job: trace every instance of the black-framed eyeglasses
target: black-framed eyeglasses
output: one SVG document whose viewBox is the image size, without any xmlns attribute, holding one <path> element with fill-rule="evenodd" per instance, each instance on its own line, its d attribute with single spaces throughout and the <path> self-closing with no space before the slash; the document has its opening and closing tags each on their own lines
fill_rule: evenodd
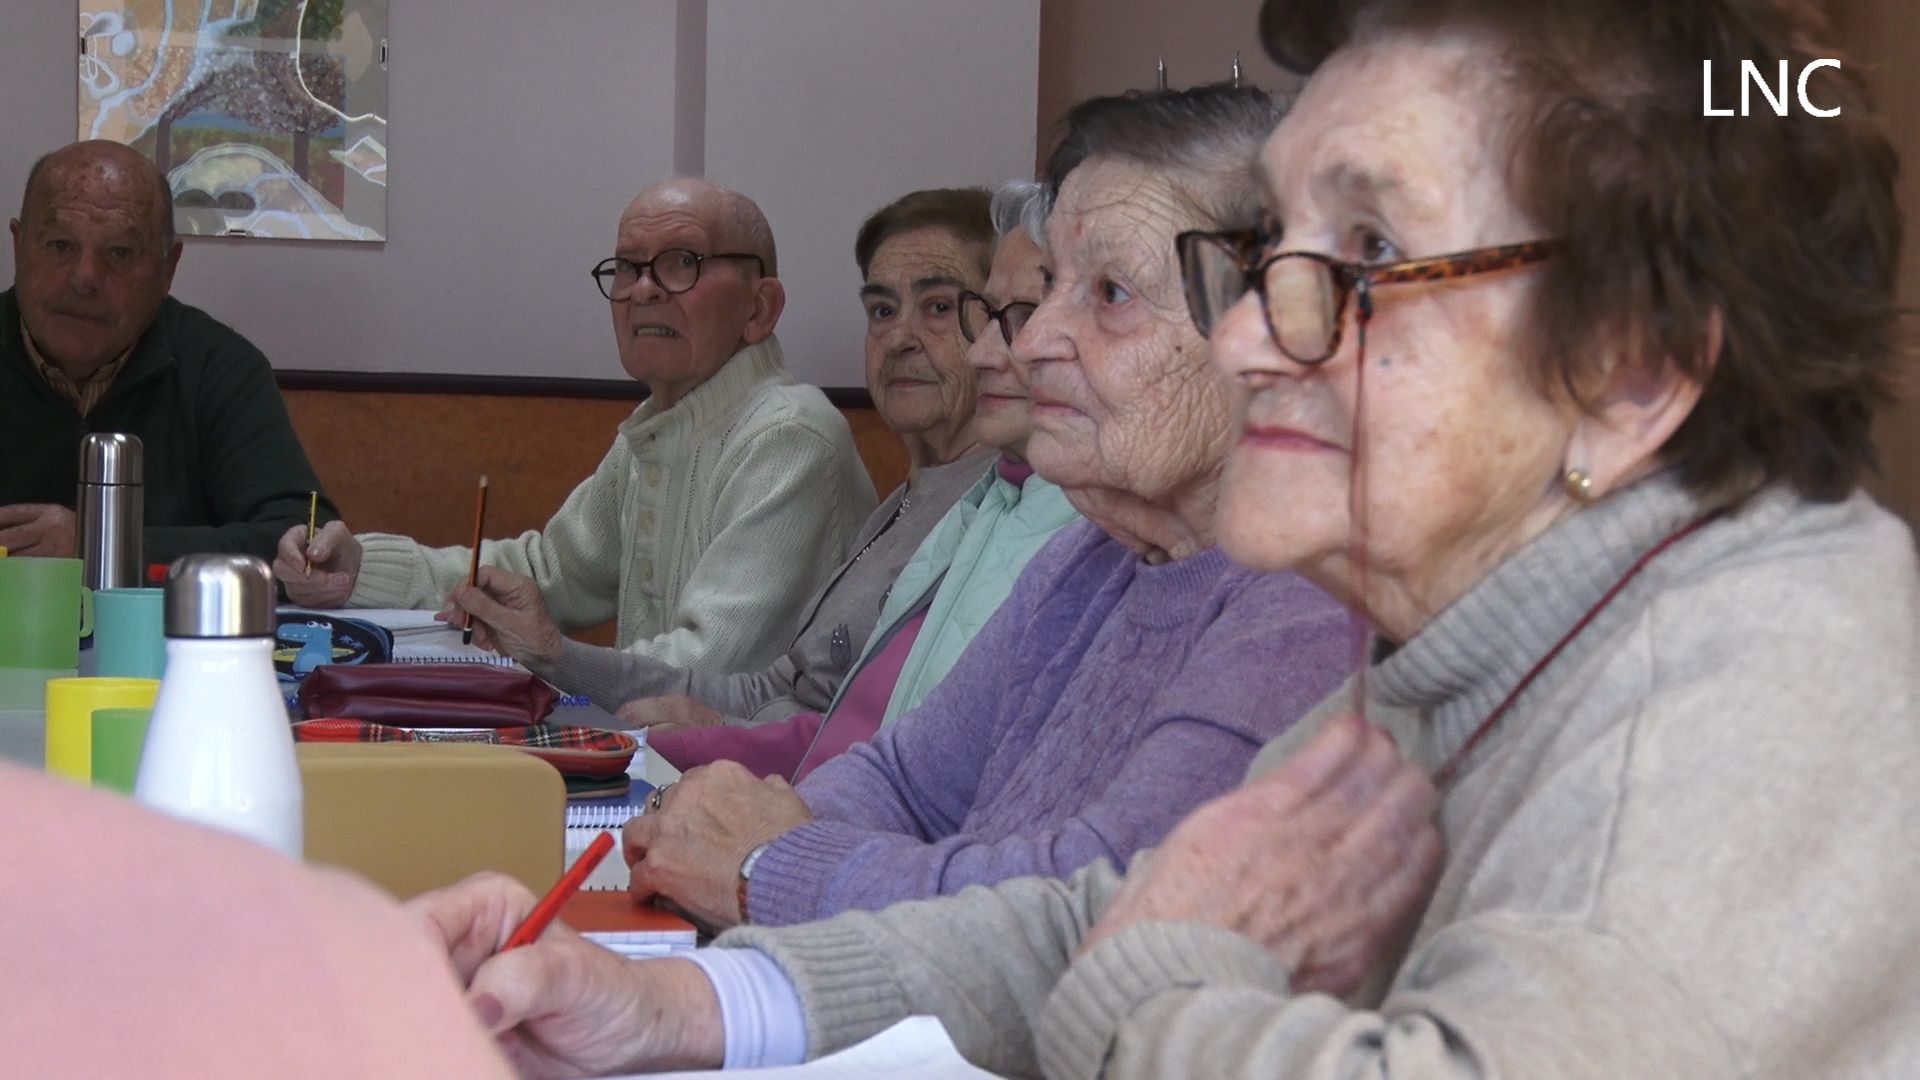
<svg viewBox="0 0 1920 1080">
<path fill-rule="evenodd" d="M 693 288 L 699 280 L 703 264 L 710 259 L 753 260 L 758 274 L 765 276 L 765 265 L 760 256 L 749 253 L 719 253 L 703 254 L 680 248 L 667 248 L 647 260 L 636 262 L 616 255 L 603 260 L 590 271 L 604 297 L 611 300 L 615 291 L 632 287 L 643 273 L 649 273 L 658 287 L 667 294 L 683 293 Z"/>
<path fill-rule="evenodd" d="M 1347 262 L 1314 252 L 1281 252 L 1261 260 L 1267 242 L 1257 229 L 1227 232 L 1190 231 L 1178 235 L 1176 242 L 1190 315 L 1201 336 L 1209 336 L 1221 317 L 1252 288 L 1259 293 L 1271 337 L 1282 352 L 1296 363 L 1310 365 L 1325 362 L 1339 350 L 1348 297 L 1359 296 L 1358 318 L 1362 328 L 1372 315 L 1372 288 L 1380 285 L 1445 280 L 1515 268 L 1545 259 L 1555 252 L 1555 241 L 1546 240 L 1496 246 L 1431 257 L 1374 265 Z"/>
<path fill-rule="evenodd" d="M 1016 301 L 995 310 L 983 295 L 970 291 L 961 291 L 959 298 L 960 327 L 966 342 L 975 342 L 991 321 L 999 323 L 1002 334 L 1009 346 L 1039 305 L 1035 303 Z"/>
</svg>

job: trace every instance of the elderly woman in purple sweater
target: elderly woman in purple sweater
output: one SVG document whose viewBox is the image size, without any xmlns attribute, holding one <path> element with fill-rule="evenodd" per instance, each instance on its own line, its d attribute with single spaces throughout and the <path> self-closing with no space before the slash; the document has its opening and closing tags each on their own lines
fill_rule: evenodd
<svg viewBox="0 0 1920 1080">
<path fill-rule="evenodd" d="M 1258 194 L 1246 165 L 1278 115 L 1263 92 L 1220 88 L 1087 102 L 1049 164 L 1047 295 L 1012 345 L 1032 390 L 1031 463 L 1086 516 L 1043 549 L 945 681 L 912 713 L 792 787 L 724 762 L 691 771 L 624 834 L 636 897 L 665 896 L 711 926 L 790 924 L 1033 874 L 1064 876 L 1100 858 L 1124 867 L 1135 851 L 1152 845 L 1192 807 L 1231 788 L 1254 753 L 1343 680 L 1355 663 L 1342 610 L 1322 591 L 1295 576 L 1235 568 L 1214 545 L 1215 495 L 1232 433 L 1231 408 L 1184 306 L 1173 240 L 1180 231 L 1251 224 Z"/>
</svg>

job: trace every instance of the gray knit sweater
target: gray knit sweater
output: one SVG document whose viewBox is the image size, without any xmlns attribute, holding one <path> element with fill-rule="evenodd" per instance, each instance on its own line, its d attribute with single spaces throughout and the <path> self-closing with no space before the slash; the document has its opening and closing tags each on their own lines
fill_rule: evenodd
<svg viewBox="0 0 1920 1080">
<path fill-rule="evenodd" d="M 1449 861 L 1410 948 L 1378 990 L 1355 1002 L 1290 993 L 1288 969 L 1253 942 L 1205 925 L 1137 924 L 1073 962 L 1076 945 L 1119 885 L 1104 863 L 1063 882 L 1033 879 L 785 930 L 742 928 L 720 944 L 762 948 L 794 979 L 808 1013 L 810 1054 L 828 1053 L 912 1013 L 938 1014 L 968 1057 L 995 1071 L 1055 1076 L 1364 1078 L 1896 1078 L 1920 1071 L 1920 825 L 1920 581 L 1912 535 L 1866 497 L 1815 505 L 1773 489 L 1656 558 L 1529 688 L 1446 793 L 1439 817 Z M 1664 478 L 1654 478 L 1571 517 L 1503 564 L 1370 673 L 1368 714 L 1418 763 L 1435 768 L 1643 551 L 1700 515 L 1696 503 Z M 1310 718 L 1264 751 L 1251 772 L 1269 769 L 1319 726 Z M 1321 706 L 1319 720 L 1345 708 L 1344 695 Z"/>
</svg>

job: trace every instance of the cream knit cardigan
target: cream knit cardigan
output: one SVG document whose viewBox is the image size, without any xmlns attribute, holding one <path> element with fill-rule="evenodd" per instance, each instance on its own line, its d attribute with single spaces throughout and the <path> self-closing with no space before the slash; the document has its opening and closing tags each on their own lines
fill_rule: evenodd
<svg viewBox="0 0 1920 1080">
<path fill-rule="evenodd" d="M 842 559 L 852 534 L 877 500 L 845 420 L 816 387 L 797 385 L 786 370 L 775 338 L 738 351 L 714 376 L 666 411 L 647 400 L 621 425 L 612 446 L 594 473 L 576 487 L 543 529 L 482 544 L 482 562 L 530 577 L 540 585 L 549 612 L 564 630 L 590 626 L 618 617 L 617 647 L 668 663 L 727 672 L 770 664 L 791 640 L 801 607 Z M 429 548 L 400 535 L 361 534 L 365 554 L 349 607 L 436 608 L 467 575 L 468 547 Z"/>
</svg>

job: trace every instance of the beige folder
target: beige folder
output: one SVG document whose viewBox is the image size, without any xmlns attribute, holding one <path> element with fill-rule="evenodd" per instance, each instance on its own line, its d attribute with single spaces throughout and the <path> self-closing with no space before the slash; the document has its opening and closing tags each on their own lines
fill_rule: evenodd
<svg viewBox="0 0 1920 1080">
<path fill-rule="evenodd" d="M 480 870 L 496 870 L 514 877 L 538 895 L 550 888 L 562 870 L 566 797 L 564 782 L 553 766 L 519 750 L 496 746 L 443 744 L 303 743 L 296 746 L 305 799 L 305 858 L 311 863 L 337 866 L 356 872 L 401 899 L 454 883 Z"/>
</svg>

